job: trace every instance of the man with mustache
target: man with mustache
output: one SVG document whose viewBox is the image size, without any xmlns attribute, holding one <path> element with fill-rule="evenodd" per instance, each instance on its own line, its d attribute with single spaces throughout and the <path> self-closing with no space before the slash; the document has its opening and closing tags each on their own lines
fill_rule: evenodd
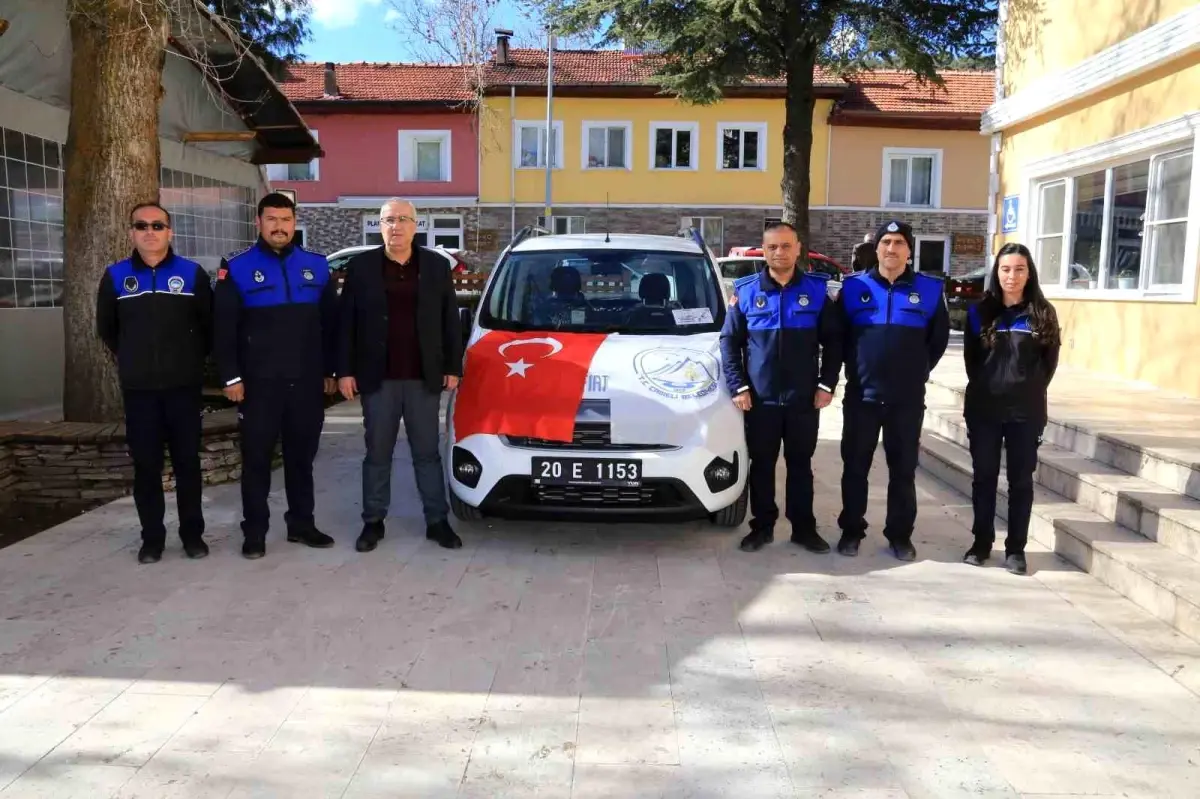
<svg viewBox="0 0 1200 799">
<path fill-rule="evenodd" d="M 316 528 L 314 517 L 313 463 L 318 449 L 324 418 L 324 395 L 336 392 L 334 376 L 337 294 L 325 256 L 307 251 L 293 243 L 296 223 L 294 202 L 280 193 L 267 194 L 258 204 L 257 228 L 260 235 L 255 245 L 221 263 L 215 293 L 215 354 L 226 397 L 238 404 L 242 455 L 243 555 L 250 559 L 263 558 L 270 517 L 268 504 L 273 451 L 281 437 L 288 511 L 285 515 L 288 541 L 319 548 L 332 547 L 334 540 Z"/>
<path fill-rule="evenodd" d="M 338 360 L 339 390 L 347 400 L 361 393 L 367 451 L 363 463 L 363 528 L 355 547 L 360 552 L 373 551 L 384 536 L 384 520 L 389 511 L 393 450 L 403 420 L 426 525 L 426 537 L 445 548 L 460 548 L 463 543 L 450 526 L 442 461 L 439 450 L 439 413 L 442 392 L 455 390 L 462 372 L 463 346 L 450 259 L 434 250 L 413 245 L 417 229 L 416 210 L 410 202 L 394 197 L 383 204 L 379 219 L 385 246 L 356 255 L 348 264 L 341 297 Z"/>
</svg>

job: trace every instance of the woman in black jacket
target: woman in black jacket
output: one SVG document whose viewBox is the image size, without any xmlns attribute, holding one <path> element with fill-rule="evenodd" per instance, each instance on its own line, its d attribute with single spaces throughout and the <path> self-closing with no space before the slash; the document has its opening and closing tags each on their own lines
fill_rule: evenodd
<svg viewBox="0 0 1200 799">
<path fill-rule="evenodd" d="M 964 339 L 964 354 L 968 379 L 964 410 L 973 465 L 974 544 L 964 557 L 965 562 L 979 567 L 989 558 L 995 538 L 994 520 L 1002 442 L 1006 450 L 1009 503 L 1005 566 L 1013 574 L 1027 574 L 1025 549 L 1033 501 L 1033 477 L 1037 464 L 1037 452 L 1047 419 L 1047 389 L 1056 371 L 1061 341 L 1060 330 L 1055 310 L 1042 293 L 1032 255 L 1024 245 L 1013 243 L 1004 245 L 997 255 L 984 299 L 969 309 Z"/>
</svg>

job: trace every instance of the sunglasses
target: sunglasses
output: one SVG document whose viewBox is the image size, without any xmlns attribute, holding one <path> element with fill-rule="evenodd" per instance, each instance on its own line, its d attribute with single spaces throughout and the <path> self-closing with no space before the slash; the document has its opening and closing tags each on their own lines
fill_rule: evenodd
<svg viewBox="0 0 1200 799">
<path fill-rule="evenodd" d="M 149 229 L 152 229 L 157 232 L 160 232 L 169 228 L 169 224 L 159 221 L 152 222 L 139 221 L 132 223 L 131 227 L 136 230 L 144 232 Z"/>
</svg>

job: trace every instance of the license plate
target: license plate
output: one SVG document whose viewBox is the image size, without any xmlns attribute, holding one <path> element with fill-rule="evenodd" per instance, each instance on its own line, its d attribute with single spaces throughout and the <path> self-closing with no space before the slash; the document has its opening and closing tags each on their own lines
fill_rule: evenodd
<svg viewBox="0 0 1200 799">
<path fill-rule="evenodd" d="M 534 485 L 567 485 L 637 487 L 641 485 L 642 475 L 642 465 L 640 460 L 626 459 L 555 457 L 534 457 L 532 461 L 531 475 Z"/>
</svg>

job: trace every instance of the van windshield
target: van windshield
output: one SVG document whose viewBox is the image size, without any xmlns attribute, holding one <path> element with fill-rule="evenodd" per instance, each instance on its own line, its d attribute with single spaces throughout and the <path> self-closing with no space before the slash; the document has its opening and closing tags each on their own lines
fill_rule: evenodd
<svg viewBox="0 0 1200 799">
<path fill-rule="evenodd" d="M 480 322 L 489 328 L 511 330 L 558 330 L 568 332 L 608 332 L 679 335 L 719 331 L 724 320 L 725 304 L 720 285 L 706 258 L 699 253 L 635 250 L 535 250 L 511 253 L 500 265 L 481 307 Z"/>
</svg>

